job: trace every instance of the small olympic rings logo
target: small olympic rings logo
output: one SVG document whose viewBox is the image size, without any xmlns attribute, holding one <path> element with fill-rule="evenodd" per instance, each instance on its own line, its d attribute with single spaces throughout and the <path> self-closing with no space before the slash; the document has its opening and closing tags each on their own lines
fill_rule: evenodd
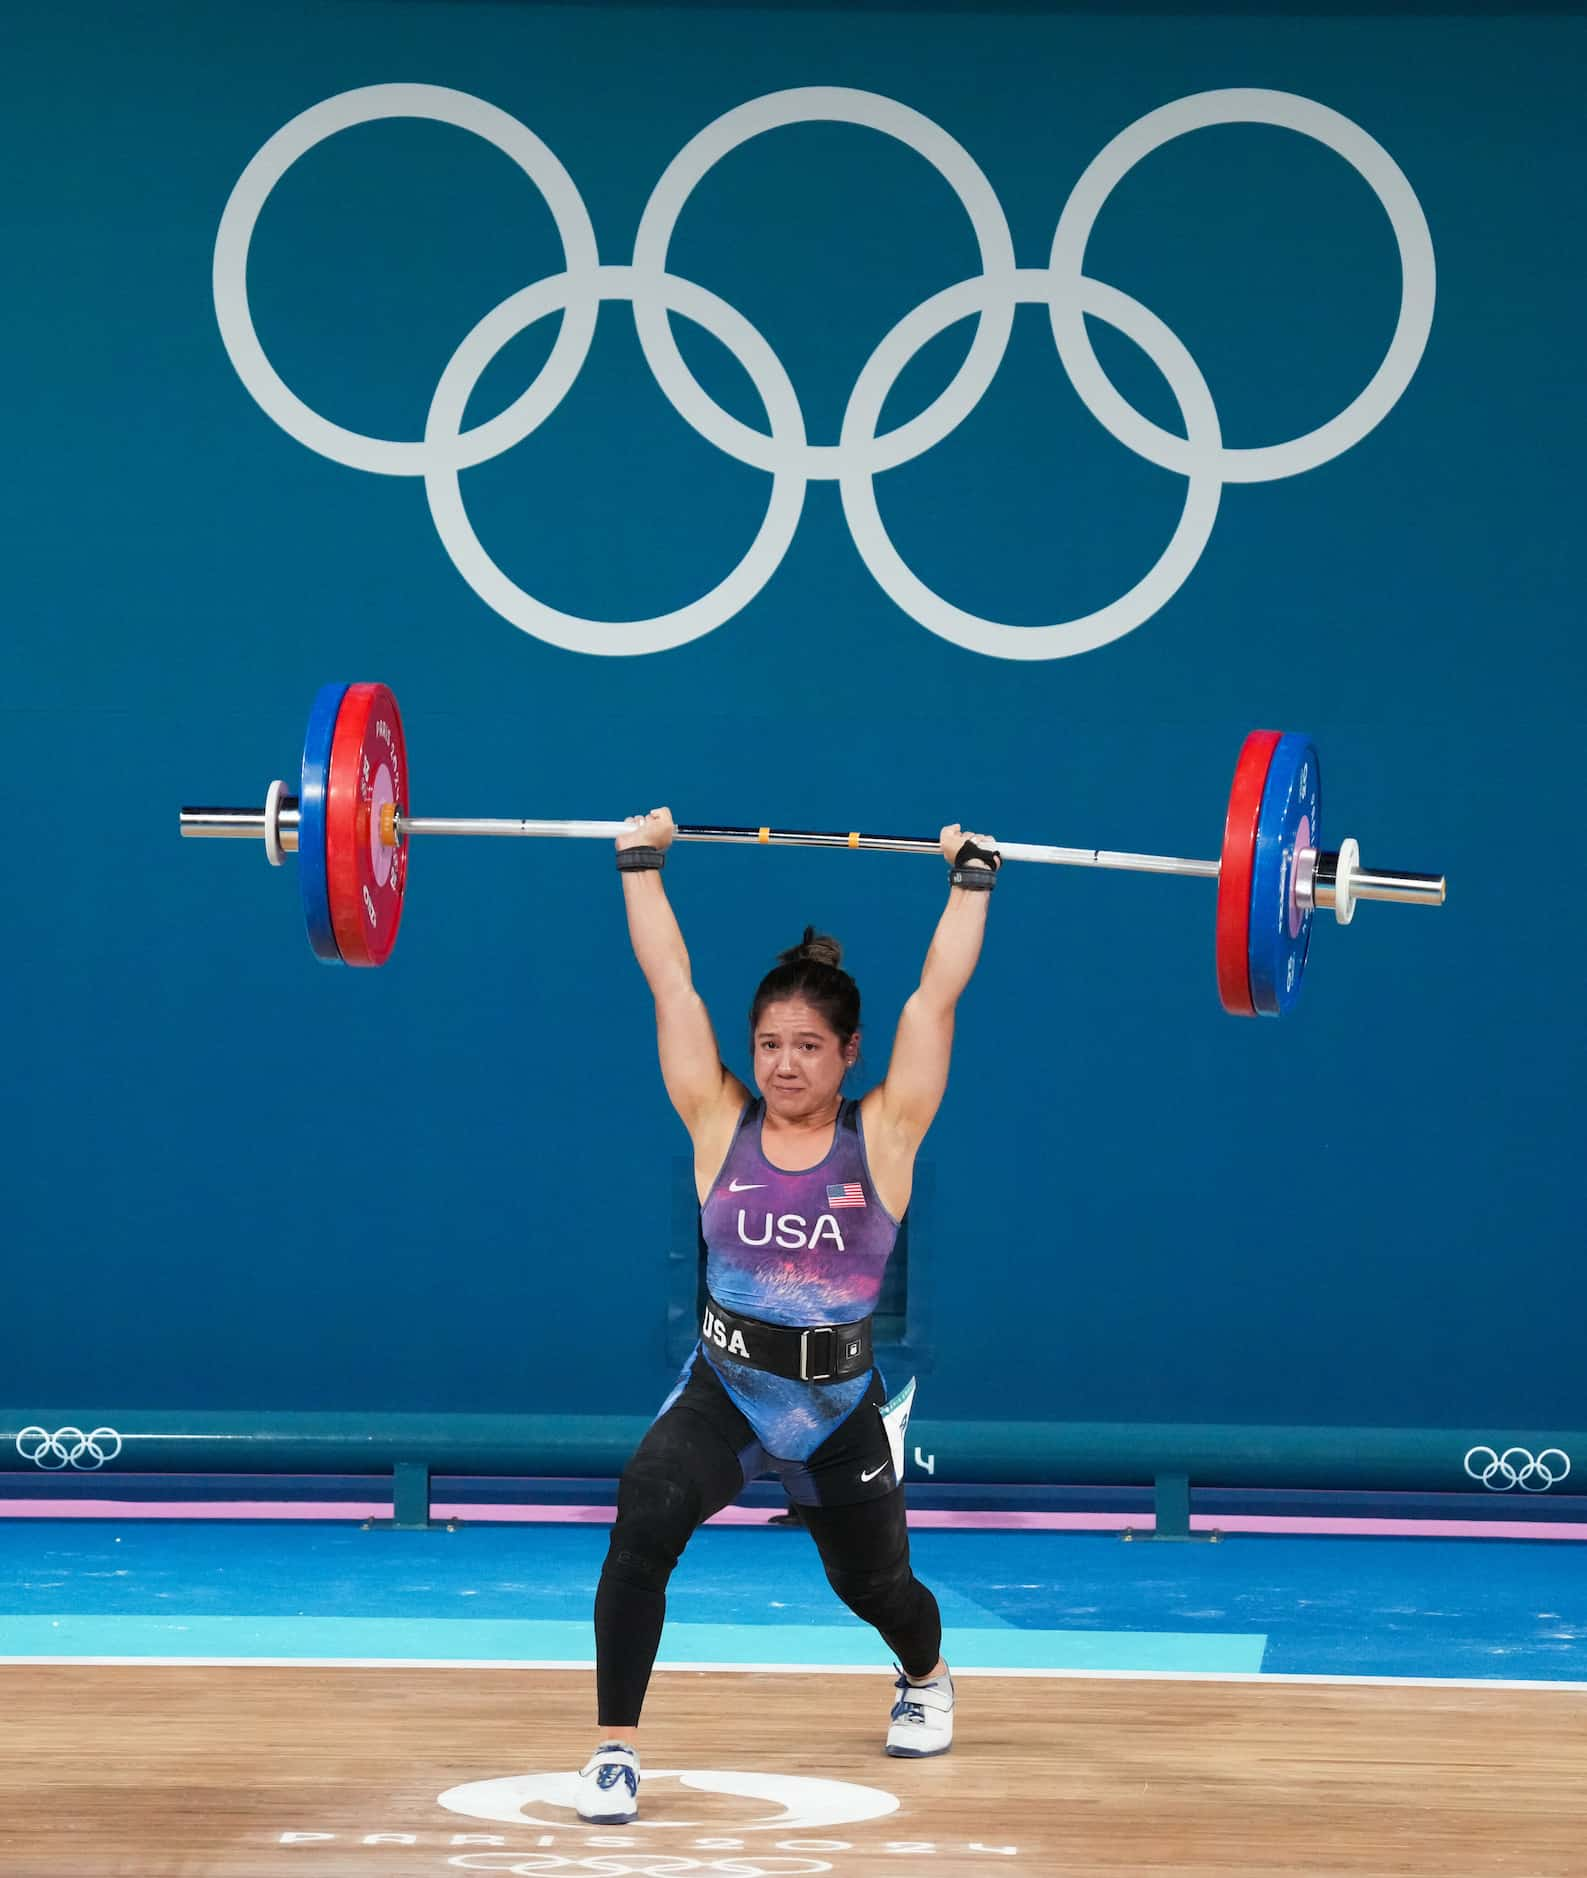
<svg viewBox="0 0 1587 1878">
<path fill-rule="evenodd" d="M 73 1426 L 63 1427 L 52 1434 L 42 1427 L 32 1426 L 17 1433 L 15 1443 L 19 1456 L 45 1470 L 59 1470 L 68 1466 L 82 1470 L 93 1470 L 118 1457 L 122 1447 L 122 1438 L 116 1430 L 101 1426 L 86 1434 Z"/>
<path fill-rule="evenodd" d="M 1211 535 L 1225 485 L 1284 479 L 1316 468 L 1355 446 L 1389 414 L 1417 372 L 1433 319 L 1436 259 L 1426 218 L 1410 183 L 1386 150 L 1350 118 L 1303 96 L 1255 87 L 1205 91 L 1162 105 L 1119 132 L 1085 168 L 1061 212 L 1043 266 L 1019 265 L 1008 220 L 989 180 L 964 147 L 931 119 L 890 97 L 842 86 L 798 88 L 764 95 L 727 111 L 691 138 L 667 166 L 644 208 L 629 262 L 602 262 L 591 216 L 569 172 L 532 129 L 470 93 L 427 84 L 384 84 L 343 92 L 307 109 L 271 135 L 239 175 L 216 231 L 212 291 L 221 338 L 236 372 L 264 413 L 309 450 L 366 473 L 423 478 L 433 523 L 455 567 L 486 605 L 517 628 L 570 651 L 629 656 L 661 652 L 713 631 L 755 599 L 790 550 L 810 481 L 835 482 L 852 541 L 873 579 L 906 616 L 976 654 L 1029 661 L 1066 657 L 1106 645 L 1149 620 L 1189 579 Z M 1091 231 L 1112 190 L 1152 152 L 1200 128 L 1237 124 L 1278 126 L 1324 145 L 1357 171 L 1386 212 L 1398 252 L 1402 285 L 1397 322 L 1375 371 L 1345 407 L 1307 434 L 1250 448 L 1226 445 L 1208 382 L 1182 341 L 1148 307 L 1085 271 Z M 290 389 L 265 354 L 248 305 L 249 249 L 262 208 L 283 176 L 316 145 L 350 127 L 392 118 L 427 119 L 468 131 L 501 151 L 541 194 L 561 238 L 563 269 L 520 288 L 477 321 L 439 376 L 421 439 L 389 439 L 350 431 L 311 408 Z M 816 120 L 868 128 L 917 152 L 958 196 L 979 252 L 979 270 L 926 298 L 881 338 L 852 388 L 835 443 L 810 440 L 795 386 L 769 340 L 728 301 L 670 269 L 673 232 L 691 194 L 721 159 L 763 133 Z M 764 520 L 743 558 L 698 598 L 651 619 L 604 621 L 562 612 L 519 588 L 487 554 L 465 510 L 459 475 L 526 440 L 564 400 L 589 353 L 602 303 L 629 302 L 646 362 L 673 409 L 709 444 L 770 478 Z M 1083 617 L 1021 627 L 977 615 L 932 590 L 906 563 L 882 521 L 875 479 L 943 442 L 974 411 L 1000 367 L 1020 305 L 1043 308 L 1062 368 L 1091 415 L 1126 449 L 1186 481 L 1183 512 L 1157 562 L 1121 595 Z M 1159 370 L 1178 405 L 1184 435 L 1160 427 L 1131 405 L 1109 379 L 1092 346 L 1088 318 L 1121 331 Z M 765 411 L 766 429 L 747 426 L 714 401 L 687 367 L 671 327 L 678 316 L 708 331 L 749 375 Z M 496 355 L 523 330 L 553 315 L 561 321 L 540 374 L 504 411 L 474 426 L 464 423 L 473 390 Z M 912 359 L 943 330 L 973 317 L 975 335 L 953 380 L 925 409 L 891 429 L 881 426 L 890 391 Z"/>
<path fill-rule="evenodd" d="M 1515 1445 L 1498 1454 L 1492 1447 L 1477 1446 L 1465 1455 L 1465 1472 L 1492 1491 L 1504 1492 L 1519 1486 L 1523 1491 L 1541 1492 L 1567 1479 L 1571 1469 L 1570 1457 L 1558 1448 L 1547 1448 L 1535 1456 L 1527 1449 Z"/>
</svg>

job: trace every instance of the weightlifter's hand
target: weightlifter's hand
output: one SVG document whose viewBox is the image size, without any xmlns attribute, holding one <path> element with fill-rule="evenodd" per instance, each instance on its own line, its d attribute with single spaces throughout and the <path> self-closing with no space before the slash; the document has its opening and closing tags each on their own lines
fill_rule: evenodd
<svg viewBox="0 0 1587 1878">
<path fill-rule="evenodd" d="M 615 845 L 618 850 L 637 847 L 649 847 L 664 851 L 671 845 L 675 832 L 675 823 L 670 809 L 664 806 L 652 809 L 648 814 L 627 817 L 623 831 L 617 836 Z"/>
<path fill-rule="evenodd" d="M 943 855 L 950 866 L 956 864 L 959 853 L 967 841 L 979 848 L 994 854 L 999 850 L 996 838 L 983 834 L 967 832 L 956 822 L 943 828 L 940 836 Z M 966 862 L 967 866 L 986 867 L 988 862 L 972 858 Z"/>
</svg>

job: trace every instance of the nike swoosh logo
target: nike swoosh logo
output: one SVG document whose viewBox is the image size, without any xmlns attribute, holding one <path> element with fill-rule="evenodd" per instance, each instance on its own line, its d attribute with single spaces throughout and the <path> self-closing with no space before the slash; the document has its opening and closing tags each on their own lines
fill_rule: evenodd
<svg viewBox="0 0 1587 1878">
<path fill-rule="evenodd" d="M 742 1192 L 764 1188 L 767 1183 L 740 1183 L 735 1180 L 730 1183 L 728 1191 L 735 1194 Z"/>
<path fill-rule="evenodd" d="M 870 1472 L 861 1473 L 861 1483 L 864 1484 L 869 1482 L 885 1471 L 889 1463 L 885 1463 Z"/>
</svg>

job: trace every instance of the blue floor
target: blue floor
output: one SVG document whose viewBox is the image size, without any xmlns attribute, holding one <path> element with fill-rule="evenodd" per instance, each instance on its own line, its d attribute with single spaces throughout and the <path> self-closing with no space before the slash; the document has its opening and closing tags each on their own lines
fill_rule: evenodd
<svg viewBox="0 0 1587 1878">
<path fill-rule="evenodd" d="M 1111 1534 L 921 1531 L 912 1536 L 915 1567 L 942 1604 L 948 1658 L 964 1667 L 1587 1681 L 1587 1582 L 1582 1547 L 1572 1542 L 1235 1536 L 1218 1545 L 1123 1543 Z M 0 1520 L 0 1656 L 183 1656 L 590 1661 L 592 1595 L 608 1537 L 605 1527 L 473 1525 L 451 1532 L 398 1533 L 305 1522 L 54 1521 Z M 662 1662 L 886 1664 L 884 1646 L 835 1602 L 805 1534 L 776 1528 L 708 1528 L 696 1536 L 673 1582 Z"/>
</svg>

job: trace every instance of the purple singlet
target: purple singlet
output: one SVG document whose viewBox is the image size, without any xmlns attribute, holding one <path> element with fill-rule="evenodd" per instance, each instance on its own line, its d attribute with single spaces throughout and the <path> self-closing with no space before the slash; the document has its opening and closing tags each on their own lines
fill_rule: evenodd
<svg viewBox="0 0 1587 1878">
<path fill-rule="evenodd" d="M 753 1099 L 743 1110 L 729 1150 L 701 1211 L 702 1230 L 708 1248 L 707 1285 L 714 1299 L 731 1311 L 766 1322 L 793 1326 L 854 1321 L 874 1310 L 899 1225 L 877 1196 L 867 1163 L 858 1100 L 843 1101 L 828 1156 L 812 1168 L 792 1172 L 772 1165 L 761 1146 L 764 1102 Z M 809 1384 L 773 1376 L 732 1360 L 704 1343 L 703 1352 L 770 1455 L 786 1460 L 804 1460 L 844 1420 L 866 1391 L 867 1374 L 838 1383 Z"/>
</svg>

